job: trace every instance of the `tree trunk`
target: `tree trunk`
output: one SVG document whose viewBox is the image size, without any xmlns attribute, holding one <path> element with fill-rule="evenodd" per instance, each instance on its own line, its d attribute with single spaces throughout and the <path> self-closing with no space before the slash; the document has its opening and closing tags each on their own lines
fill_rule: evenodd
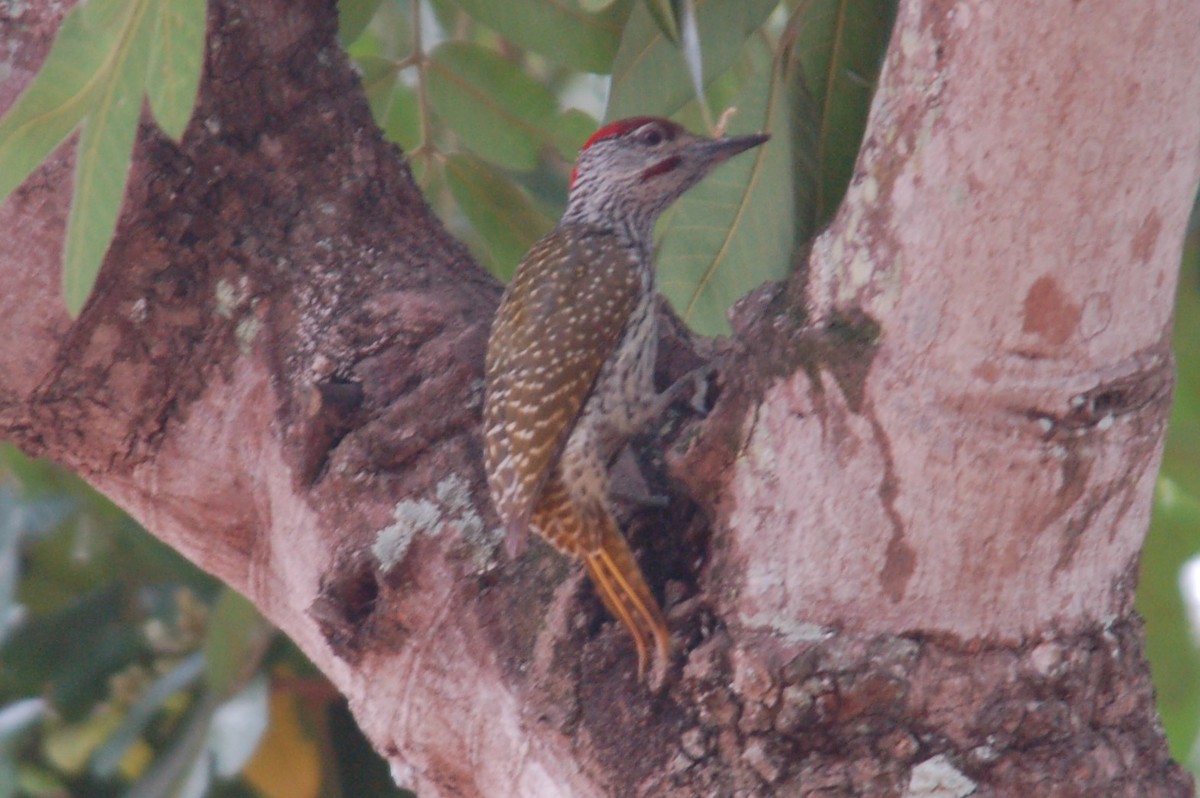
<svg viewBox="0 0 1200 798">
<path fill-rule="evenodd" d="M 542 545 L 508 562 L 480 468 L 482 349 L 500 289 L 432 217 L 397 149 L 383 142 L 336 39 L 334 2 L 211 0 L 207 68 L 197 111 L 181 147 L 143 124 L 120 226 L 91 301 L 73 322 L 59 298 L 60 245 L 72 186 L 68 145 L 0 207 L 0 433 L 80 473 L 158 536 L 250 597 L 336 684 L 401 783 L 429 796 L 770 795 L 877 796 L 1188 796 L 1192 780 L 1169 759 L 1157 720 L 1132 595 L 1171 394 L 1170 318 L 1181 244 L 1200 169 L 1200 5 L 1190 0 L 1053 0 L 1047 3 L 902 2 L 853 185 L 838 215 L 789 284 L 762 288 L 738 306 L 732 340 L 694 343 L 674 325 L 661 370 L 682 373 L 699 345 L 720 364 L 720 395 L 707 419 L 678 418 L 640 451 L 670 508 L 626 512 L 633 539 L 672 619 L 678 661 L 655 689 L 636 683 L 633 647 L 571 565 Z M 1 110 L 9 105 L 43 59 L 61 12 L 31 4 L 0 10 Z"/>
</svg>

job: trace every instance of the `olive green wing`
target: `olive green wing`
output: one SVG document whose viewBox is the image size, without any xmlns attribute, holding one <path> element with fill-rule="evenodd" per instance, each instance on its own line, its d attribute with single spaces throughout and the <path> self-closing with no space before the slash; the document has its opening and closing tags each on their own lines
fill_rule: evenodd
<svg viewBox="0 0 1200 798">
<path fill-rule="evenodd" d="M 531 514 L 546 480 L 555 465 L 605 362 L 615 351 L 642 290 L 642 280 L 632 253 L 621 246 L 610 232 L 560 227 L 534 245 L 517 269 L 498 310 L 488 344 L 484 417 L 486 466 L 492 498 L 505 525 L 509 553 L 515 555 L 523 543 Z"/>
</svg>

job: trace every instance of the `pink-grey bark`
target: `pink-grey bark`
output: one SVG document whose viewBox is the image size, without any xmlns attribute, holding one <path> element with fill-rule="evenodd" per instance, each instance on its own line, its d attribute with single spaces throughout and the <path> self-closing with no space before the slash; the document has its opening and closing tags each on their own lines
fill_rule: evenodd
<svg viewBox="0 0 1200 798">
<path fill-rule="evenodd" d="M 916 627 L 942 629 L 966 637 L 1022 638 L 1048 627 L 1075 628 L 1127 613 L 1128 591 L 1121 586 L 1145 535 L 1172 372 L 1168 343 L 1180 247 L 1197 181 L 1200 75 L 1184 66 L 1195 56 L 1196 5 L 1111 3 L 1054 3 L 1029 9 L 1013 3 L 903 3 L 855 180 L 836 222 L 816 243 L 809 294 L 818 321 L 839 310 L 861 309 L 881 323 L 880 344 L 854 413 L 835 389 L 818 400 L 807 373 L 777 382 L 745 429 L 745 447 L 726 497 L 734 548 L 747 548 L 746 585 L 732 608 L 747 623 L 803 618 L 879 631 Z M 781 491 L 773 477 L 783 471 L 793 489 Z M 784 554 L 773 559 L 752 556 L 763 547 Z M 811 422 L 819 406 L 827 424 Z"/>
<path fill-rule="evenodd" d="M 483 344 L 499 290 L 428 212 L 397 150 L 382 142 L 334 35 L 334 4 L 212 0 L 206 74 L 195 119 L 178 147 L 143 125 L 123 217 L 92 299 L 76 321 L 59 300 L 59 252 L 72 175 L 67 146 L 0 207 L 0 430 L 25 448 L 74 468 L 172 546 L 248 595 L 333 680 L 400 781 L 428 795 L 1191 795 L 1190 780 L 1169 760 L 1156 719 L 1131 596 L 1173 379 L 1167 340 L 1180 244 L 1200 171 L 1200 5 L 1188 0 L 1054 0 L 1048 3 L 902 2 L 854 183 L 833 225 L 816 240 L 807 269 L 785 285 L 762 288 L 739 307 L 733 340 L 698 346 L 719 358 L 722 392 L 707 419 L 672 418 L 647 471 L 672 506 L 625 513 L 676 631 L 677 664 L 656 691 L 634 683 L 633 649 L 571 567 L 540 546 L 515 563 L 504 558 L 482 478 L 478 434 Z M 0 9 L 1 109 L 34 74 L 62 10 Z M 695 360 L 694 343 L 673 334 L 662 369 L 677 374 Z"/>
</svg>

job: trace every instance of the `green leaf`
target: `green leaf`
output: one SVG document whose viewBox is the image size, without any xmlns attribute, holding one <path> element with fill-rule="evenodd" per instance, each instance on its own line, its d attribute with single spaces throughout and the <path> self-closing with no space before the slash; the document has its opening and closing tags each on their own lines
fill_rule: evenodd
<svg viewBox="0 0 1200 798">
<path fill-rule="evenodd" d="M 1146 624 L 1146 650 L 1155 686 L 1157 703 L 1173 756 L 1183 763 L 1189 760 L 1200 726 L 1200 660 L 1180 587 L 1180 566 L 1200 551 L 1200 501 L 1173 488 L 1168 481 L 1160 480 L 1153 512 L 1151 527 L 1142 552 L 1136 607 Z"/>
<path fill-rule="evenodd" d="M 383 0 L 338 0 L 337 4 L 338 22 L 338 37 L 343 46 L 348 46 L 360 36 L 377 12 Z"/>
<path fill-rule="evenodd" d="M 231 697 L 242 688 L 253 675 L 274 634 L 274 630 L 249 601 L 232 589 L 224 587 L 212 612 L 203 648 L 206 662 L 207 681 L 214 695 L 220 699 Z"/>
<path fill-rule="evenodd" d="M 1195 286 L 1195 265 L 1200 262 L 1200 251 L 1190 246 L 1185 248 L 1175 310 L 1172 346 L 1177 370 L 1175 391 L 1167 431 L 1166 442 L 1161 469 L 1162 476 L 1167 477 L 1183 491 L 1191 495 L 1200 496 L 1200 295 Z"/>
<path fill-rule="evenodd" d="M 555 146 L 563 159 L 570 163 L 574 163 L 581 148 L 588 138 L 598 127 L 598 121 L 589 114 L 579 109 L 568 109 L 557 118 L 553 124 L 551 134 Z"/>
<path fill-rule="evenodd" d="M 809 117 L 807 124 L 815 130 L 807 144 L 813 148 L 806 156 L 812 170 L 813 204 L 810 228 L 821 226 L 832 217 L 849 183 L 862 138 L 879 70 L 895 16 L 896 0 L 809 0 L 788 23 L 795 37 L 792 55 L 807 98 L 800 112 Z"/>
<path fill-rule="evenodd" d="M 415 91 L 403 82 L 398 71 L 391 67 L 390 72 L 379 78 L 378 82 L 366 83 L 366 73 L 364 73 L 364 83 L 367 90 L 367 102 L 371 104 L 371 112 L 388 140 L 397 144 L 406 152 L 414 150 L 421 141 L 421 118 Z"/>
<path fill-rule="evenodd" d="M 661 289 L 683 319 L 694 329 L 706 335 L 724 334 L 730 330 L 726 315 L 731 303 L 764 281 L 784 277 L 790 270 L 793 239 L 792 153 L 788 134 L 790 119 L 787 88 L 779 67 L 769 63 L 747 84 L 738 103 L 739 111 L 732 121 L 730 134 L 769 131 L 773 138 L 760 147 L 734 157 L 679 200 L 660 226 L 663 237 L 657 266 Z"/>
<path fill-rule="evenodd" d="M 121 761 L 135 741 L 141 737 L 149 723 L 171 697 L 178 692 L 191 686 L 204 673 L 205 661 L 202 653 L 198 652 L 184 659 L 170 670 L 158 677 L 138 698 L 103 742 L 91 755 L 90 771 L 102 778 L 109 778 L 116 774 Z"/>
<path fill-rule="evenodd" d="M 202 63 L 205 28 L 205 0 L 91 0 L 75 7 L 64 19 L 49 57 L 25 94 L 0 123 L 0 202 L 77 126 L 83 126 L 76 158 L 75 185 L 64 248 L 63 282 L 66 305 L 72 314 L 78 313 L 89 294 L 112 237 L 121 206 L 144 92 L 149 90 L 152 109 L 167 133 L 177 138 L 185 128 L 195 100 Z"/>
<path fill-rule="evenodd" d="M 1169 478 L 1185 490 L 1200 496 L 1200 418 L 1188 414 L 1176 404 L 1172 409 L 1161 469 L 1162 475 Z"/>
<path fill-rule="evenodd" d="M 159 0 L 161 8 L 157 33 L 151 40 L 150 59 L 146 82 L 146 90 L 155 119 L 166 134 L 177 141 L 181 138 L 193 111 L 203 68 L 206 27 L 206 0 Z"/>
<path fill-rule="evenodd" d="M 11 624 L 18 610 L 16 594 L 21 578 L 22 565 L 27 559 L 25 542 L 30 538 L 45 534 L 58 527 L 76 507 L 75 502 L 63 497 L 51 497 L 39 499 L 19 497 L 11 484 L 0 482 L 0 649 L 14 628 Z"/>
<path fill-rule="evenodd" d="M 472 17 L 518 45 L 566 66 L 586 72 L 607 73 L 611 70 L 625 21 L 630 12 L 631 0 L 617 0 L 601 13 L 591 14 L 576 5 L 574 0 L 509 0 L 501 3 L 494 0 L 454 0 L 458 5 Z"/>
<path fill-rule="evenodd" d="M 452 195 L 462 211 L 483 240 L 487 251 L 477 254 L 487 262 L 492 272 L 505 281 L 510 277 L 516 265 L 533 243 L 553 227 L 554 221 L 537 209 L 529 197 L 506 177 L 479 160 L 465 155 L 451 155 L 446 160 L 446 179 Z"/>
<path fill-rule="evenodd" d="M 4 687 L 13 695 L 47 695 L 53 702 L 56 710 L 68 719 L 77 718 L 106 693 L 106 675 L 128 663 L 139 649 L 138 631 L 122 624 L 122 604 L 120 590 L 113 588 L 78 596 L 63 610 L 31 618 L 15 632 L 4 648 Z"/>
<path fill-rule="evenodd" d="M 1200 248 L 1190 243 L 1189 235 L 1189 244 L 1185 249 L 1175 309 L 1172 348 L 1175 355 L 1177 372 L 1171 423 L 1168 427 L 1169 434 L 1173 429 L 1177 418 L 1189 418 L 1200 424 L 1200 293 L 1195 284 L 1195 270 L 1200 261 Z"/>
<path fill-rule="evenodd" d="M 166 750 L 154 759 L 153 764 L 125 794 L 123 798 L 161 798 L 165 796 L 204 795 L 212 775 L 212 763 L 208 756 L 207 741 L 211 731 L 211 720 L 216 708 L 215 696 L 208 694 L 200 705 L 190 713 Z"/>
<path fill-rule="evenodd" d="M 42 740 L 42 756 L 58 771 L 74 776 L 82 773 L 92 753 L 120 722 L 121 717 L 118 710 L 110 705 L 93 712 L 87 718 L 71 724 L 57 724 L 46 733 Z"/>
<path fill-rule="evenodd" d="M 1157 704 L 1173 756 L 1193 770 L 1198 767 L 1196 738 L 1200 729 L 1200 654 L 1197 650 L 1195 630 L 1184 600 L 1182 569 L 1200 550 L 1200 439 L 1200 293 L 1197 289 L 1197 266 L 1200 262 L 1200 238 L 1192 231 L 1185 244 L 1176 301 L 1173 340 L 1178 376 L 1150 530 L 1143 549 L 1136 605 L 1146 624 L 1146 650 L 1155 683 Z"/>
<path fill-rule="evenodd" d="M 9 794 L 0 793 L 5 798 L 12 796 L 35 798 L 53 798 L 68 794 L 67 789 L 60 776 L 47 767 L 35 764 L 27 758 L 22 758 L 18 767 L 16 762 L 10 760 L 0 766 L 5 768 L 5 773 L 0 774 L 0 784 L 11 784 L 11 775 L 14 768 L 17 772 L 17 786 L 20 790 Z"/>
<path fill-rule="evenodd" d="M 547 123 L 557 111 L 556 99 L 548 90 L 513 63 L 491 51 L 468 42 L 452 41 L 438 46 L 431 55 L 427 74 L 429 97 L 439 116 L 477 154 L 501 166 L 521 171 L 529 171 L 536 167 Z"/>
<path fill-rule="evenodd" d="M 418 102 L 415 92 L 401 80 L 394 60 L 373 56 L 367 56 L 356 59 L 362 73 L 363 86 L 375 120 L 383 130 L 387 139 L 397 144 L 407 152 L 419 145 L 420 129 Z"/>
<path fill-rule="evenodd" d="M 127 13 L 120 21 L 120 34 L 90 103 L 77 150 L 75 183 L 66 236 L 63 271 L 64 294 L 68 312 L 77 315 L 89 295 L 113 235 L 124 194 L 145 84 L 148 57 L 156 29 L 159 4 L 153 0 L 137 0 L 128 5 Z"/>
<path fill-rule="evenodd" d="M 126 0 L 93 0 L 88 3 L 76 5 L 64 17 L 49 55 L 30 85 L 0 122 L 0 202 L 4 201 L 28 176 L 74 129 L 88 111 L 92 95 L 104 81 L 121 31 L 104 12 L 121 11 Z"/>
<path fill-rule="evenodd" d="M 376 56 L 398 59 L 410 54 L 413 42 L 412 27 L 413 18 L 411 4 L 408 0 L 390 0 L 378 6 L 371 20 L 352 42 L 342 42 L 348 52 L 355 61 L 365 56 Z M 428 19 L 428 15 L 424 12 L 421 17 Z"/>
<path fill-rule="evenodd" d="M 691 78 L 683 54 L 663 33 L 644 4 L 638 4 L 630 15 L 613 66 L 613 75 L 605 117 L 610 120 L 641 114 L 672 116 L 694 96 Z M 703 49 L 706 84 L 717 78 L 735 62 L 746 38 L 761 26 L 777 4 L 777 0 L 695 0 L 696 23 Z"/>
<path fill-rule="evenodd" d="M 376 122 L 382 124 L 382 120 L 389 112 L 393 89 L 398 81 L 399 71 L 396 60 L 376 55 L 355 55 L 354 60 L 359 70 L 364 91 Z"/>
<path fill-rule="evenodd" d="M 674 0 L 645 0 L 646 7 L 659 29 L 670 42 L 678 44 L 680 35 L 679 24 Z"/>
</svg>

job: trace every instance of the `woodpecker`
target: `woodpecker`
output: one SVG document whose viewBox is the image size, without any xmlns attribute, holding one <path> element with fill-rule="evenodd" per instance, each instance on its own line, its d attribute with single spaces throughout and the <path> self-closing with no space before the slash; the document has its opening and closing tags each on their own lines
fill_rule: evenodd
<svg viewBox="0 0 1200 798">
<path fill-rule="evenodd" d="M 614 122 L 598 130 L 583 146 L 571 175 L 567 208 L 558 225 L 527 252 L 506 289 L 493 324 L 487 348 L 484 423 L 486 469 L 491 496 L 505 527 L 508 553 L 515 557 L 523 547 L 529 526 L 565 555 L 582 560 L 606 608 L 630 631 L 637 650 L 639 679 L 645 671 L 652 637 L 664 662 L 671 651 L 667 623 L 612 513 L 607 468 L 633 433 L 670 405 L 682 384 L 656 395 L 653 379 L 658 340 L 652 230 L 659 213 L 717 165 L 769 138 L 764 134 L 713 138 L 694 135 L 670 120 L 640 116 Z"/>
</svg>

